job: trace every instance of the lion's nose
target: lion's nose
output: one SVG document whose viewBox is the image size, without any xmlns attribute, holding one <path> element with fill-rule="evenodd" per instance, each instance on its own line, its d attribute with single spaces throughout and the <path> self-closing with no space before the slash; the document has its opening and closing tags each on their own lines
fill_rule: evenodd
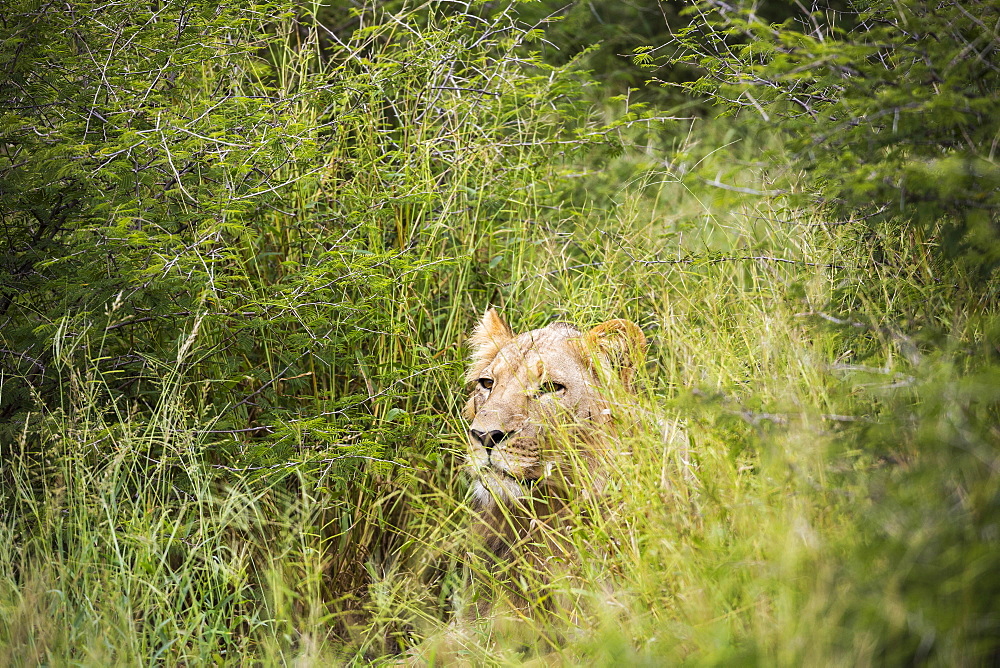
<svg viewBox="0 0 1000 668">
<path fill-rule="evenodd" d="M 511 432 L 506 432 L 499 430 L 493 430 L 488 432 L 484 432 L 470 428 L 470 432 L 473 439 L 484 447 L 488 456 L 494 447 L 510 436 Z"/>
</svg>

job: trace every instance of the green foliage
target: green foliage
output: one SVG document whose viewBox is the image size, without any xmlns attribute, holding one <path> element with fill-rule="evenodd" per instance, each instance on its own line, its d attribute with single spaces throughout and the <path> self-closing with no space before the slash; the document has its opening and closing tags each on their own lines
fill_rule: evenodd
<svg viewBox="0 0 1000 668">
<path fill-rule="evenodd" d="M 76 399 L 64 386 L 69 369 L 93 371 L 106 401 L 123 413 L 152 411 L 173 374 L 189 382 L 186 398 L 191 413 L 213 421 L 215 431 L 250 429 L 273 419 L 269 411 L 281 403 L 276 383 L 306 387 L 314 366 L 334 363 L 331 374 L 311 384 L 314 409 L 333 399 L 337 352 L 359 342 L 362 322 L 371 330 L 383 326 L 384 286 L 407 267 L 384 252 L 375 255 L 359 246 L 317 189 L 326 151 L 320 136 L 322 110 L 337 95 L 311 69 L 308 51 L 296 57 L 302 73 L 291 82 L 277 80 L 265 56 L 293 56 L 283 47 L 296 23 L 276 7 L 218 12 L 215 5 L 164 6 L 158 9 L 82 3 L 56 13 L 29 3 L 6 15 L 3 198 L 4 235 L 3 297 L 5 364 L 13 376 L 5 383 L 2 412 L 12 434 L 32 433 L 27 414 L 71 409 Z M 278 27 L 263 43 L 253 38 L 270 23 Z"/>
<path fill-rule="evenodd" d="M 602 103 L 606 97 L 633 91 L 641 99 L 655 98 L 663 102 L 681 103 L 687 101 L 669 91 L 649 85 L 650 72 L 631 60 L 633 52 L 648 44 L 658 44 L 668 40 L 671 28 L 679 27 L 685 21 L 678 13 L 680 3 L 668 2 L 649 3 L 639 2 L 598 3 L 581 0 L 523 0 L 501 3 L 484 2 L 462 5 L 449 3 L 412 5 L 405 0 L 384 0 L 373 13 L 358 12 L 349 0 L 332 0 L 317 8 L 317 17 L 329 30 L 319 38 L 329 45 L 335 44 L 339 36 L 352 32 L 363 24 L 389 24 L 402 15 L 409 24 L 421 30 L 440 16 L 463 14 L 475 22 L 494 21 L 500 16 L 509 16 L 524 34 L 525 46 L 520 51 L 527 56 L 536 53 L 545 63 L 561 67 L 575 62 L 596 85 L 589 90 L 591 101 Z M 655 74 L 661 79 L 676 81 L 683 75 L 665 68 Z"/>
<path fill-rule="evenodd" d="M 924 230 L 927 240 L 975 269 L 990 272 L 1000 261 L 1000 246 L 997 242 L 1000 174 L 994 155 L 1000 124 L 994 108 L 1000 85 L 1000 72 L 994 65 L 1000 44 L 995 29 L 1000 9 L 992 0 L 970 2 L 868 1 L 854 4 L 852 13 L 830 9 L 801 14 L 778 24 L 769 23 L 748 6 L 731 6 L 709 0 L 690 8 L 691 24 L 680 32 L 679 41 L 691 55 L 682 60 L 703 68 L 705 74 L 687 87 L 712 98 L 733 113 L 740 112 L 785 133 L 798 165 L 810 171 L 825 200 L 846 215 L 895 218 Z"/>
<path fill-rule="evenodd" d="M 538 44 L 541 56 L 551 63 L 562 64 L 578 59 L 601 84 L 601 92 L 604 96 L 622 94 L 633 88 L 640 99 L 664 98 L 664 90 L 646 85 L 651 77 L 640 57 L 632 57 L 643 45 L 664 43 L 669 38 L 670 30 L 682 24 L 676 4 L 669 2 L 650 3 L 626 2 L 597 3 L 580 1 L 564 2 L 543 0 L 522 4 L 518 10 L 518 17 L 531 24 L 541 22 L 545 37 Z M 656 75 L 673 81 L 679 73 L 660 71 Z M 674 97 L 673 103 L 684 102 Z"/>
<path fill-rule="evenodd" d="M 805 192 L 819 194 L 825 209 L 848 219 L 854 232 L 838 238 L 845 248 L 870 247 L 870 285 L 848 281 L 832 293 L 831 309 L 865 316 L 832 319 L 858 368 L 877 369 L 879 339 L 891 343 L 913 368 L 888 386 L 908 388 L 877 399 L 879 424 L 838 438 L 833 453 L 862 453 L 891 465 L 838 479 L 841 490 L 859 483 L 864 495 L 850 505 L 859 541 L 842 543 L 846 556 L 806 561 L 819 575 L 796 609 L 811 609 L 796 633 L 809 636 L 812 647 L 784 655 L 806 663 L 840 661 L 979 663 L 996 654 L 994 615 L 999 489 L 996 476 L 997 396 L 995 269 L 1000 261 L 1000 205 L 995 147 L 1000 128 L 993 108 L 1000 85 L 996 67 L 998 6 L 995 2 L 875 2 L 855 3 L 856 13 L 816 11 L 774 25 L 745 7 L 705 1 L 691 10 L 692 22 L 679 38 L 705 73 L 688 88 L 711 97 L 748 126 L 776 128 L 785 138 L 796 168 L 804 168 L 811 178 Z M 816 635 L 818 624 L 835 630 Z M 955 316 L 972 320 L 958 327 Z"/>
<path fill-rule="evenodd" d="M 991 117 L 981 108 L 992 87 L 990 6 L 941 5 L 942 19 L 913 2 L 867 6 L 863 15 L 772 25 L 797 8 L 765 2 L 765 21 L 726 5 L 703 6 L 683 38 L 707 73 L 698 92 L 730 99 L 740 118 L 682 122 L 635 108 L 608 124 L 588 108 L 615 108 L 595 84 L 621 75 L 587 39 L 602 30 L 625 45 L 664 26 L 616 31 L 591 17 L 651 20 L 648 8 L 573 3 L 564 22 L 538 26 L 567 52 L 554 57 L 529 18 L 548 4 L 343 6 L 71 3 L 61 12 L 22 1 L 0 17 L 0 217 L 0 664 L 396 663 L 419 657 L 482 663 L 809 665 L 895 663 L 978 664 L 996 656 L 1000 497 L 997 278 L 986 279 L 996 230 Z M 572 525 L 552 538 L 555 578 L 539 572 L 537 559 L 484 568 L 469 556 L 461 421 L 463 340 L 486 304 L 497 305 L 519 331 L 564 319 L 585 326 L 617 316 L 639 322 L 652 344 L 639 398 L 615 407 L 622 440 L 597 498 L 576 498 Z M 452 613 L 476 594 L 466 575 L 476 568 L 480 591 L 539 593 L 529 617 L 492 614 L 468 623 Z M 646 68 L 663 54 L 628 48 Z M 965 255 L 967 262 L 943 262 L 937 246 Z M 795 196 L 821 187 L 821 202 Z M 853 215 L 830 221 L 835 205 Z"/>
<path fill-rule="evenodd" d="M 865 628 L 877 640 L 873 658 L 889 663 L 912 663 L 932 659 L 945 663 L 980 663 L 997 654 L 999 625 L 993 604 L 1000 592 L 998 545 L 1000 538 L 1000 490 L 997 479 L 997 436 L 995 426 L 1000 418 L 1000 366 L 975 364 L 967 373 L 955 374 L 954 360 L 935 360 L 924 364 L 917 391 L 921 403 L 892 406 L 891 418 L 862 438 L 910 453 L 901 467 L 888 467 L 872 476 L 871 487 L 876 502 L 859 522 L 860 544 L 833 574 L 843 588 L 830 607 L 838 608 L 843 630 L 831 639 L 833 647 Z"/>
<path fill-rule="evenodd" d="M 138 423 L 177 387 L 190 423 L 176 426 L 212 436 L 212 459 L 235 467 L 283 461 L 292 450 L 350 446 L 363 456 L 383 455 L 387 444 L 410 432 L 394 417 L 402 381 L 434 364 L 406 347 L 391 344 L 414 318 L 411 297 L 441 284 L 456 261 L 472 262 L 463 230 L 471 220 L 510 217 L 507 201 L 545 161 L 562 126 L 550 116 L 570 108 L 559 73 L 505 55 L 525 37 L 502 11 L 494 22 L 472 27 L 464 15 L 432 17 L 419 34 L 393 23 L 368 25 L 323 50 L 311 15 L 276 5 L 218 11 L 213 4 L 151 7 L 81 3 L 57 13 L 26 3 L 5 15 L 2 138 L 3 294 L 2 358 L 6 371 L 0 404 L 5 439 L 45 439 L 39 417 L 95 400 Z M 66 383 L 75 374 L 89 389 L 86 398 Z M 323 426 L 304 422 L 323 415 Z"/>
</svg>

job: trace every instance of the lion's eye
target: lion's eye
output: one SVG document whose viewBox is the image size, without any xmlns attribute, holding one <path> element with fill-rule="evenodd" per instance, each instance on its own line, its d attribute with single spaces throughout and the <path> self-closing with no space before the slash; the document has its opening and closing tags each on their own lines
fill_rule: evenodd
<svg viewBox="0 0 1000 668">
<path fill-rule="evenodd" d="M 478 381 L 479 384 L 483 389 L 490 390 L 492 389 L 494 383 L 493 379 L 487 378 L 480 378 Z"/>
<path fill-rule="evenodd" d="M 565 390 L 565 386 L 560 383 L 550 381 L 542 384 L 539 388 L 539 394 L 556 393 Z"/>
</svg>

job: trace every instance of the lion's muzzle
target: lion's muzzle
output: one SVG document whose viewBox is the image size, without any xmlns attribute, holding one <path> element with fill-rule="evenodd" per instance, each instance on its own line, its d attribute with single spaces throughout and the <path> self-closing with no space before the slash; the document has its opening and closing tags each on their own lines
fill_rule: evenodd
<svg viewBox="0 0 1000 668">
<path fill-rule="evenodd" d="M 477 443 L 483 447 L 489 457 L 494 447 L 498 445 L 516 432 L 508 432 L 500 430 L 493 430 L 484 432 L 476 429 L 470 429 L 470 434 L 474 443 Z"/>
</svg>

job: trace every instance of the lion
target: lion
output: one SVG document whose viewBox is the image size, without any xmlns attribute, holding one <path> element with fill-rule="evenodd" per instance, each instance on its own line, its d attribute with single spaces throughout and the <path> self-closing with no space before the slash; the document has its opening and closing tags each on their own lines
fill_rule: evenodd
<svg viewBox="0 0 1000 668">
<path fill-rule="evenodd" d="M 646 339 L 639 327 L 629 320 L 615 319 L 604 322 L 584 333 L 569 323 L 559 322 L 517 336 L 495 310 L 489 307 L 471 337 L 471 361 L 465 378 L 473 387 L 463 415 L 469 422 L 466 468 L 471 477 L 471 502 L 476 518 L 471 529 L 481 540 L 490 563 L 505 562 L 530 545 L 548 543 L 547 557 L 562 550 L 553 537 L 556 533 L 537 530 L 556 526 L 574 496 L 599 494 L 606 456 L 613 449 L 616 407 L 614 397 L 633 393 L 636 374 L 645 353 Z"/>
<path fill-rule="evenodd" d="M 469 425 L 465 468 L 470 480 L 471 530 L 476 550 L 463 550 L 465 586 L 452 591 L 452 617 L 448 627 L 409 652 L 410 664 L 468 662 L 468 648 L 475 645 L 473 629 L 478 618 L 490 625 L 489 637 L 503 637 L 508 646 L 548 653 L 556 638 L 537 636 L 522 622 L 525 615 L 544 615 L 559 605 L 546 589 L 572 557 L 566 534 L 581 523 L 574 511 L 595 505 L 574 503 L 582 496 L 585 501 L 600 499 L 608 456 L 617 450 L 619 421 L 632 401 L 637 372 L 645 355 L 646 339 L 639 327 L 626 319 L 609 320 L 585 332 L 563 321 L 517 335 L 494 309 L 488 308 L 470 338 L 471 360 L 465 377 L 472 389 L 463 414 Z"/>
</svg>

